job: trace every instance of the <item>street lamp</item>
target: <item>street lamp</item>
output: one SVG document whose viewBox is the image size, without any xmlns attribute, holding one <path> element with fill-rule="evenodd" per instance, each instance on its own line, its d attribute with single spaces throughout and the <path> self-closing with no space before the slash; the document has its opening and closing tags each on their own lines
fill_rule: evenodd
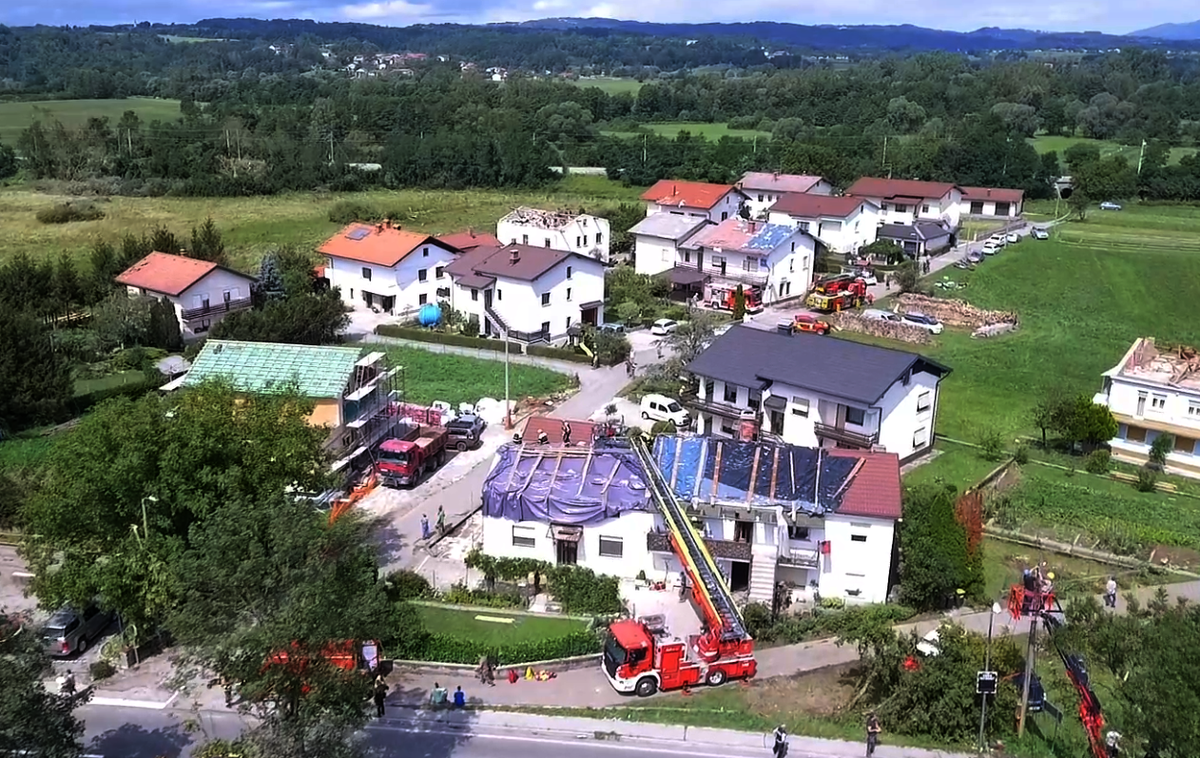
<svg viewBox="0 0 1200 758">
<path fill-rule="evenodd" d="M 990 663 L 990 658 L 993 635 L 993 627 L 995 617 L 1002 612 L 1002 607 L 998 602 L 994 602 L 990 610 L 988 633 L 985 656 L 985 671 L 991 672 Z M 986 750 L 985 735 L 988 695 L 987 691 L 981 693 L 982 702 L 981 715 L 978 744 L 981 751 Z"/>
<path fill-rule="evenodd" d="M 153 495 L 142 497 L 141 503 L 141 507 L 143 519 L 143 538 L 148 538 L 148 520 L 147 516 L 146 503 L 149 502 L 158 503 L 158 498 Z"/>
</svg>

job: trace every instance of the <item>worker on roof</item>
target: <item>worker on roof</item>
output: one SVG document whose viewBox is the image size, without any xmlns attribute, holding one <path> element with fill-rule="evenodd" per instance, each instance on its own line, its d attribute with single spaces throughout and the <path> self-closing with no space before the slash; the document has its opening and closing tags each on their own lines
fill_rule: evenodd
<svg viewBox="0 0 1200 758">
<path fill-rule="evenodd" d="M 518 445 L 522 443 L 523 438 L 520 432 L 514 432 L 513 437 L 513 443 Z"/>
<path fill-rule="evenodd" d="M 571 435 L 572 431 L 571 426 L 567 420 L 563 420 L 561 426 L 562 442 L 564 446 L 569 446 L 571 443 Z"/>
<path fill-rule="evenodd" d="M 545 445 L 549 443 L 549 439 L 548 435 L 544 429 L 539 429 L 538 432 L 537 439 L 539 444 Z"/>
</svg>

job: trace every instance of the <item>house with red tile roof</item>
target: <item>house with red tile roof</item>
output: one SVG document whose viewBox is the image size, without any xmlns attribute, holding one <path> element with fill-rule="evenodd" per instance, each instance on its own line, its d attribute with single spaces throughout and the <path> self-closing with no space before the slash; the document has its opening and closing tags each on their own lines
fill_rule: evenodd
<svg viewBox="0 0 1200 758">
<path fill-rule="evenodd" d="M 450 282 L 444 272 L 445 267 L 457 257 L 458 249 L 425 233 L 406 229 L 388 222 L 374 224 L 352 223 L 324 242 L 317 251 L 325 257 L 325 275 L 332 287 L 339 288 L 343 301 L 352 307 L 365 308 L 397 315 L 414 314 L 421 305 L 437 302 L 440 293 L 449 298 Z"/>
<path fill-rule="evenodd" d="M 795 226 L 811 235 L 831 252 L 842 254 L 852 254 L 876 240 L 877 229 L 881 222 L 879 206 L 869 199 L 855 196 L 828 196 L 808 194 L 789 193 L 784 195 L 771 205 L 767 212 L 767 218 L 770 223 Z"/>
<path fill-rule="evenodd" d="M 962 187 L 962 202 L 961 215 L 988 218 L 1014 219 L 1020 216 L 1023 210 L 1024 190 L 1012 189 L 973 187 Z"/>
<path fill-rule="evenodd" d="M 647 203 L 647 216 L 659 213 L 705 218 L 718 223 L 738 214 L 747 196 L 733 185 L 696 182 L 668 179 L 659 181 L 642 194 L 641 199 Z"/>
<path fill-rule="evenodd" d="M 763 172 L 748 172 L 734 185 L 748 196 L 746 203 L 750 210 L 752 217 L 764 219 L 768 208 L 786 194 L 807 194 L 827 196 L 833 194 L 833 185 L 823 177 L 812 175 L 798 175 Z"/>
<path fill-rule="evenodd" d="M 178 255 L 152 252 L 115 277 L 116 283 L 125 286 L 131 296 L 165 297 L 174 305 L 183 336 L 186 340 L 202 337 L 226 314 L 251 308 L 251 288 L 255 281 L 254 277 L 214 263 Z"/>
<path fill-rule="evenodd" d="M 481 233 L 471 229 L 439 236 L 437 240 L 447 247 L 462 252 L 467 252 L 481 246 L 499 246 L 502 242 L 495 236 L 488 233 Z"/>
<path fill-rule="evenodd" d="M 911 224 L 919 220 L 939 221 L 952 230 L 956 230 L 960 224 L 962 197 L 962 188 L 952 183 L 868 177 L 862 177 L 847 189 L 845 194 L 859 196 L 870 200 L 879 206 L 883 223 Z"/>
</svg>

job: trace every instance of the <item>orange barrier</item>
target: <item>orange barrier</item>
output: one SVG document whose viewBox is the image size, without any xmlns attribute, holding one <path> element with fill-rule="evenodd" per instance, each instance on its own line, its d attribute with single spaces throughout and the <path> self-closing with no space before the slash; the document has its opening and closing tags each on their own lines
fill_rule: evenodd
<svg viewBox="0 0 1200 758">
<path fill-rule="evenodd" d="M 329 524 L 333 524 L 336 520 L 347 512 L 358 502 L 371 492 L 378 485 L 378 478 L 376 473 L 372 472 L 364 482 L 353 489 L 347 497 L 334 501 L 330 511 Z"/>
</svg>

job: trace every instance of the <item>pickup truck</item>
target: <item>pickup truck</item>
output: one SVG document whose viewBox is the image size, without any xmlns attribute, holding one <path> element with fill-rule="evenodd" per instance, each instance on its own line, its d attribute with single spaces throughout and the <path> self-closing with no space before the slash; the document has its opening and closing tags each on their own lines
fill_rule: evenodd
<svg viewBox="0 0 1200 758">
<path fill-rule="evenodd" d="M 445 461 L 449 436 L 446 429 L 442 427 L 422 427 L 414 439 L 389 439 L 381 443 L 379 450 L 379 476 L 382 483 L 388 487 L 414 486 L 428 473 L 438 468 Z"/>
</svg>

